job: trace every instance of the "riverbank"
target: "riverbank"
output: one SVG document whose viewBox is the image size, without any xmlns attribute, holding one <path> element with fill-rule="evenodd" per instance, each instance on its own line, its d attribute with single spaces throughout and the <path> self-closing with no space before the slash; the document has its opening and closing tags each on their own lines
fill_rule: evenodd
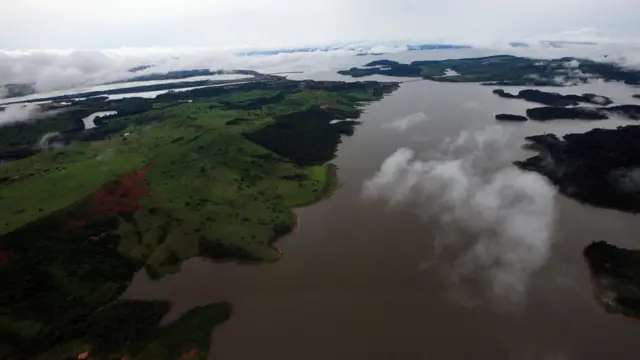
<svg viewBox="0 0 640 360">
<path fill-rule="evenodd" d="M 640 320 L 640 252 L 636 250 L 629 250 L 616 247 L 603 241 L 590 243 L 584 250 L 583 255 L 589 268 L 595 301 L 607 312 L 636 320 Z"/>
<path fill-rule="evenodd" d="M 261 265 L 267 263 L 274 263 L 280 260 L 284 255 L 284 253 L 276 244 L 279 240 L 292 234 L 297 233 L 300 229 L 300 220 L 298 215 L 296 212 L 297 210 L 309 207 L 328 199 L 338 187 L 338 177 L 337 173 L 338 167 L 334 164 L 330 163 L 321 166 L 326 167 L 325 184 L 322 191 L 319 194 L 317 198 L 301 203 L 290 208 L 291 215 L 293 218 L 293 228 L 287 233 L 274 236 L 274 238 L 269 241 L 271 247 L 278 255 L 275 259 L 255 260 L 246 260 L 234 258 L 222 259 L 212 259 L 211 261 L 222 263 L 226 263 L 233 262 L 246 265 Z"/>
</svg>

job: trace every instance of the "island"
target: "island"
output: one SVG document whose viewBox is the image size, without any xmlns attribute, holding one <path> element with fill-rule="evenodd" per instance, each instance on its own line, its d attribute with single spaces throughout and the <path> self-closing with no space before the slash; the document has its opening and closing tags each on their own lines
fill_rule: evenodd
<svg viewBox="0 0 640 360">
<path fill-rule="evenodd" d="M 554 59 L 538 59 L 508 55 L 496 55 L 484 57 L 440 60 L 421 60 L 405 64 L 394 61 L 386 60 L 371 62 L 361 67 L 353 67 L 347 70 L 340 70 L 338 74 L 354 77 L 362 77 L 374 75 L 381 75 L 403 77 L 412 77 L 443 82 L 475 82 L 493 86 L 562 86 L 578 83 L 584 83 L 593 78 L 599 78 L 608 81 L 621 81 L 627 84 L 636 85 L 640 84 L 640 70 L 626 68 L 611 62 L 599 62 L 588 59 L 569 57 Z"/>
<path fill-rule="evenodd" d="M 528 120 L 528 118 L 524 116 L 519 115 L 507 114 L 497 114 L 496 116 L 495 114 L 495 119 L 499 121 L 500 121 L 523 122 Z"/>
<path fill-rule="evenodd" d="M 537 155 L 522 161 L 515 161 L 515 165 L 524 170 L 537 172 L 546 177 L 565 195 L 586 204 L 635 213 L 640 213 L 640 126 L 633 125 L 610 129 L 594 129 L 584 133 L 568 134 L 560 138 L 552 134 L 539 135 L 527 137 L 529 144 L 525 145 L 527 149 L 538 151 Z"/>
<path fill-rule="evenodd" d="M 536 89 L 528 89 L 522 90 L 516 95 L 509 93 L 502 89 L 496 89 L 492 92 L 502 98 L 513 99 L 520 99 L 545 105 L 558 107 L 577 106 L 582 103 L 586 103 L 605 106 L 614 103 L 610 98 L 590 93 L 586 93 L 581 95 L 563 95 L 558 93 L 541 91 Z"/>
<path fill-rule="evenodd" d="M 283 256 L 273 243 L 294 229 L 297 220 L 291 209 L 316 202 L 329 195 L 336 183 L 336 169 L 331 163 L 341 138 L 353 134 L 364 104 L 378 100 L 398 88 L 398 83 L 307 81 L 279 79 L 171 92 L 150 99 L 136 98 L 109 100 L 103 97 L 83 100 L 64 105 L 46 118 L 3 126 L 0 132 L 0 156 L 10 157 L 0 168 L 0 285 L 7 290 L 0 293 L 0 358 L 56 359 L 194 359 L 207 357 L 211 330 L 231 316 L 232 304 L 218 303 L 192 309 L 167 327 L 157 326 L 170 305 L 164 302 L 117 300 L 138 270 L 146 271 L 153 279 L 179 270 L 182 260 L 198 256 L 220 261 L 273 262 Z M 118 112 L 95 120 L 96 127 L 87 129 L 81 119 L 91 114 L 109 111 Z M 58 147 L 39 146 L 54 137 Z"/>
<path fill-rule="evenodd" d="M 629 250 L 620 248 L 603 241 L 593 242 L 584 249 L 583 254 L 591 274 L 594 297 L 597 303 L 610 313 L 617 314 L 636 319 L 640 319 L 640 250 Z"/>
<path fill-rule="evenodd" d="M 526 114 L 529 119 L 540 121 L 544 121 L 564 119 L 587 120 L 604 120 L 609 119 L 611 115 L 618 116 L 629 119 L 636 120 L 640 119 L 640 105 L 618 105 L 607 107 L 584 107 L 580 106 L 572 107 L 556 107 L 552 106 L 546 107 L 540 107 L 527 109 Z"/>
</svg>

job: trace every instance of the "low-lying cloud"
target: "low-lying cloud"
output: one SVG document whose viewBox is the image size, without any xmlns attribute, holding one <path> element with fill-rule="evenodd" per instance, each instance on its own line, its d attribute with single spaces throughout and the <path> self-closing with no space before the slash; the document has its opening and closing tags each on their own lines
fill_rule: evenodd
<svg viewBox="0 0 640 360">
<path fill-rule="evenodd" d="M 576 56 L 605 61 L 619 62 L 629 66 L 640 65 L 640 46 L 632 42 L 617 43 L 611 40 L 600 42 L 595 46 L 549 48 L 540 45 L 536 39 L 531 39 L 530 46 L 523 48 L 515 48 L 506 40 L 494 39 L 435 38 L 406 41 L 370 41 L 343 43 L 335 43 L 323 51 L 313 51 L 294 53 L 282 53 L 266 56 L 246 56 L 238 55 L 256 49 L 247 47 L 149 47 L 94 50 L 0 50 L 0 84 L 32 84 L 38 93 L 88 86 L 121 80 L 133 76 L 127 70 L 137 66 L 151 64 L 155 66 L 136 73 L 137 75 L 197 68 L 217 70 L 222 69 L 251 69 L 266 72 L 293 71 L 314 72 L 331 71 L 362 65 L 371 60 L 385 58 L 405 62 L 422 59 L 435 59 L 473 57 L 500 54 L 509 54 L 539 58 L 557 58 L 565 56 Z M 424 51 L 405 53 L 408 44 L 435 43 L 470 45 L 472 49 Z M 282 49 L 292 44 L 271 44 L 264 49 Z M 544 39 L 563 39 L 565 35 L 547 34 Z M 385 53 L 378 56 L 354 56 L 363 53 Z M 299 44 L 303 48 L 324 48 Z"/>
<path fill-rule="evenodd" d="M 27 104 L 23 105 L 17 104 L 19 105 L 12 105 L 6 106 L 4 110 L 0 112 L 0 127 L 15 123 L 40 119 L 50 116 L 54 115 L 57 111 L 51 111 L 45 112 L 41 110 L 40 106 L 33 104 Z"/>
<path fill-rule="evenodd" d="M 441 225 L 434 238 L 424 240 L 435 242 L 436 254 L 435 262 L 444 266 L 449 278 L 457 291 L 465 291 L 465 285 L 479 281 L 484 285 L 482 294 L 474 294 L 488 299 L 501 306 L 517 306 L 523 304 L 532 275 L 544 265 L 550 256 L 554 218 L 555 189 L 541 175 L 496 163 L 491 153 L 500 147 L 500 132 L 493 127 L 473 132 L 463 131 L 458 138 L 445 141 L 437 156 L 423 160 L 411 149 L 401 148 L 386 159 L 376 174 L 363 184 L 363 197 L 370 199 L 386 200 L 393 206 L 414 209 L 426 218 L 435 219 Z"/>
<path fill-rule="evenodd" d="M 126 71 L 132 62 L 110 57 L 99 51 L 75 51 L 69 52 L 45 51 L 23 52 L 0 52 L 0 78 L 3 84 L 31 84 L 37 92 L 44 92 L 96 84 L 123 79 L 128 76 Z"/>
<path fill-rule="evenodd" d="M 403 131 L 424 122 L 427 122 L 429 119 L 427 115 L 423 113 L 416 113 L 407 116 L 395 119 L 383 125 L 384 128 L 392 129 L 394 130 Z"/>
<path fill-rule="evenodd" d="M 54 149 L 60 148 L 60 147 L 64 146 L 64 142 L 60 133 L 58 132 L 51 132 L 44 135 L 38 140 L 37 147 L 43 150 Z"/>
<path fill-rule="evenodd" d="M 635 167 L 631 168 L 617 168 L 613 170 L 609 173 L 608 179 L 611 185 L 617 188 L 619 192 L 630 194 L 637 194 L 640 190 L 640 168 Z"/>
</svg>

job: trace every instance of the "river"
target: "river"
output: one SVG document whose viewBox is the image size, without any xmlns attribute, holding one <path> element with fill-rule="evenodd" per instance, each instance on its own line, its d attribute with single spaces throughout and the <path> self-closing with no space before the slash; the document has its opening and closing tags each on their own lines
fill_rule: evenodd
<svg viewBox="0 0 640 360">
<path fill-rule="evenodd" d="M 420 81 L 404 83 L 398 91 L 367 107 L 354 136 L 344 139 L 336 159 L 340 186 L 329 199 L 298 211 L 300 230 L 276 243 L 285 256 L 276 264 L 246 265 L 213 262 L 197 258 L 185 261 L 179 273 L 152 282 L 143 271 L 136 275 L 124 298 L 172 300 L 174 306 L 163 322 L 170 322 L 191 307 L 221 300 L 231 301 L 236 308 L 229 322 L 214 330 L 210 359 L 226 360 L 245 359 L 313 360 L 318 359 L 564 359 L 639 359 L 640 325 L 634 321 L 605 313 L 593 300 L 587 267 L 580 252 L 592 240 L 605 240 L 624 247 L 639 247 L 640 222 L 633 215 L 583 205 L 553 192 L 544 212 L 523 212 L 535 224 L 543 224 L 538 234 L 517 235 L 515 251 L 532 250 L 519 255 L 530 265 L 507 269 L 485 261 L 458 277 L 463 258 L 491 231 L 504 238 L 503 230 L 484 226 L 482 235 L 471 231 L 479 225 L 471 219 L 445 217 L 452 209 L 439 210 L 437 194 L 417 195 L 397 206 L 390 206 L 390 198 L 363 199 L 363 185 L 381 169 L 381 164 L 399 148 L 411 148 L 419 161 L 470 159 L 482 191 L 492 187 L 492 175 L 511 167 L 509 162 L 530 156 L 521 146 L 530 134 L 581 132 L 594 127 L 613 127 L 630 121 L 610 120 L 599 122 L 559 121 L 544 123 L 496 123 L 494 113 L 522 113 L 531 103 L 499 98 L 486 87 L 468 84 L 447 84 Z M 612 97 L 617 103 L 632 103 L 632 90 L 622 85 L 601 83 L 553 90 L 568 93 L 592 92 Z M 522 210 L 503 203 L 501 218 Z M 508 279 L 506 288 L 495 285 L 506 275 Z M 534 184 L 552 189 L 538 178 Z M 458 238 L 449 247 L 447 235 Z M 465 207 L 465 202 L 452 205 Z"/>
<path fill-rule="evenodd" d="M 119 113 L 116 111 L 100 111 L 102 112 L 97 112 L 90 115 L 82 119 L 83 123 L 84 123 L 85 129 L 91 129 L 96 127 L 95 122 L 94 122 L 96 118 L 101 117 L 115 115 Z"/>
</svg>

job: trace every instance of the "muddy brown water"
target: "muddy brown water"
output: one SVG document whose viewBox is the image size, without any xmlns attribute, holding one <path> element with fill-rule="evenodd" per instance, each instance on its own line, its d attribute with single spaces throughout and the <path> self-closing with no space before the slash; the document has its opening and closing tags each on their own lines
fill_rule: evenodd
<svg viewBox="0 0 640 360">
<path fill-rule="evenodd" d="M 420 81 L 405 84 L 395 93 L 367 107 L 355 136 L 345 139 L 336 158 L 340 187 L 331 197 L 313 206 L 298 210 L 300 230 L 276 243 L 285 256 L 276 264 L 250 265 L 213 262 L 197 258 L 185 262 L 179 273 L 152 282 L 143 271 L 138 273 L 124 296 L 128 298 L 170 300 L 174 306 L 163 322 L 168 323 L 192 307 L 222 300 L 231 301 L 236 309 L 230 320 L 214 331 L 210 359 L 224 360 L 247 359 L 369 359 L 640 359 L 640 323 L 604 313 L 593 301 L 587 268 L 580 252 L 592 240 L 603 239 L 620 246 L 640 248 L 640 221 L 633 215 L 585 206 L 559 195 L 555 197 L 556 207 L 551 256 L 542 268 L 534 273 L 524 301 L 514 308 L 504 308 L 481 296 L 483 285 L 470 285 L 471 303 L 452 297 L 452 284 L 442 266 L 424 267 L 425 263 L 433 259 L 437 219 L 423 216 L 409 208 L 393 210 L 383 201 L 362 200 L 362 184 L 378 170 L 382 162 L 398 148 L 408 147 L 425 157 L 437 151 L 446 137 L 454 138 L 463 130 L 473 131 L 496 125 L 492 115 L 501 112 L 521 114 L 532 104 L 523 101 L 502 99 L 492 94 L 490 88 L 466 84 L 442 84 Z M 525 158 L 527 153 L 520 149 L 524 136 L 531 134 L 581 132 L 594 127 L 612 127 L 630 122 L 619 120 L 602 122 L 563 122 L 512 124 L 497 124 L 509 134 L 498 159 L 486 159 L 506 167 L 510 161 Z M 592 92 L 613 97 L 619 103 L 632 103 L 633 90 L 619 84 L 595 84 L 558 90 L 568 93 Z M 390 120 L 422 112 L 430 119 L 403 131 L 394 131 L 383 126 Z M 448 258 L 436 258 L 438 264 L 446 264 Z"/>
</svg>

